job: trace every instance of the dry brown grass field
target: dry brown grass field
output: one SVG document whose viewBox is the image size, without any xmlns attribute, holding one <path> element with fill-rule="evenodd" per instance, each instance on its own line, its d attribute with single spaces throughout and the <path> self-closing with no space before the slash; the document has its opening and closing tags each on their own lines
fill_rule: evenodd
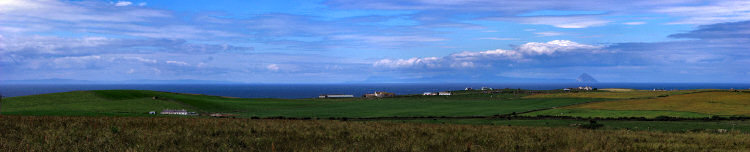
<svg viewBox="0 0 750 152">
<path fill-rule="evenodd" d="M 592 109 L 615 110 L 654 110 L 677 111 L 692 112 L 716 115 L 741 115 L 750 116 L 750 93 L 736 92 L 702 92 L 691 94 L 675 95 L 661 98 L 645 99 L 624 100 L 600 102 L 591 103 L 565 107 L 565 109 Z"/>
<path fill-rule="evenodd" d="M 690 90 L 668 91 L 658 91 L 636 90 L 627 91 L 619 90 L 614 91 L 582 92 L 558 93 L 538 94 L 522 97 L 525 98 L 585 98 L 590 98 L 613 99 L 623 99 L 646 98 L 673 95 L 691 93 L 702 91 L 708 91 L 706 90 Z"/>
<path fill-rule="evenodd" d="M 619 88 L 603 88 L 605 89 L 600 89 L 598 90 L 607 91 L 619 92 L 634 91 L 639 91 L 635 89 Z"/>
<path fill-rule="evenodd" d="M 0 116 L 0 151 L 194 151 L 465 151 L 469 150 L 474 151 L 746 151 L 750 150 L 750 135 L 736 132 L 718 133 L 693 132 L 683 133 L 675 133 L 617 130 L 594 130 L 571 128 L 528 127 L 477 125 L 432 124 L 314 120 L 272 120 L 238 119 L 184 118 L 143 117 L 70 117 L 36 116 Z"/>
</svg>

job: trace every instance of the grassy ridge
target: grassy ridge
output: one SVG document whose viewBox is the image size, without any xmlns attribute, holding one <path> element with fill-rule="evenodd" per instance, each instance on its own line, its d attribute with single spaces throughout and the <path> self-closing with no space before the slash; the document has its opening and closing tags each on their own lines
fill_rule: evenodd
<svg viewBox="0 0 750 152">
<path fill-rule="evenodd" d="M 149 97 L 137 98 L 128 98 L 124 97 L 116 98 L 104 98 L 97 93 L 86 91 L 73 91 L 75 92 L 56 93 L 19 97 L 15 97 L 3 99 L 3 103 L 2 110 L 3 114 L 18 115 L 108 115 L 145 115 L 148 111 L 152 111 L 164 109 L 181 109 L 186 107 L 175 102 L 157 100 L 153 100 Z"/>
<path fill-rule="evenodd" d="M 482 125 L 453 125 L 371 122 L 350 122 L 319 120 L 256 120 L 234 119 L 181 118 L 145 117 L 44 117 L 22 116 L 0 116 L 0 150 L 5 151 L 179 151 L 183 150 L 198 151 L 393 151 L 504 151 L 745 151 L 750 150 L 750 135 L 733 132 L 720 134 L 712 133 L 674 133 L 615 130 L 593 130 L 566 128 L 492 126 Z"/>
</svg>

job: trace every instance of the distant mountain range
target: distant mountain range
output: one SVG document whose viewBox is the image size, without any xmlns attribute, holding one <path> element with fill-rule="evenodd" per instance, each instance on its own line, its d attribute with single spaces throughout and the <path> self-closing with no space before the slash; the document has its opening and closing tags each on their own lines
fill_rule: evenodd
<svg viewBox="0 0 750 152">
<path fill-rule="evenodd" d="M 0 80 L 0 84 L 241 84 L 242 82 L 223 81 L 205 80 L 182 79 L 178 80 L 151 80 L 145 79 L 135 80 L 113 81 L 94 81 L 86 80 L 64 79 L 35 79 L 31 80 Z"/>
</svg>

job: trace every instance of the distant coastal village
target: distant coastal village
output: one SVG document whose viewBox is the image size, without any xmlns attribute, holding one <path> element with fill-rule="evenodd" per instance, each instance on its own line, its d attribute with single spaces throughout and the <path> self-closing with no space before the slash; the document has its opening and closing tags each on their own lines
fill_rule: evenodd
<svg viewBox="0 0 750 152">
<path fill-rule="evenodd" d="M 369 94 L 365 94 L 360 97 L 363 98 L 383 98 L 394 97 L 397 95 L 394 93 L 382 91 L 376 91 Z M 355 95 L 349 94 L 324 94 L 317 97 L 323 99 L 348 98 L 355 98 Z M 439 91 L 437 92 L 424 92 L 420 95 L 427 96 L 449 96 L 454 95 L 454 91 Z M 573 91 L 593 91 L 598 89 L 590 86 L 580 86 L 573 88 L 564 88 L 560 90 L 568 92 Z M 482 87 L 478 90 L 485 91 L 484 93 L 500 93 L 498 92 L 486 92 L 491 91 L 496 90 L 489 87 Z M 473 91 L 476 90 L 470 87 L 466 87 L 463 91 Z M 654 91 L 663 91 L 663 89 L 654 89 Z M 510 88 L 506 88 L 503 90 L 510 90 Z"/>
<path fill-rule="evenodd" d="M 375 92 L 367 94 L 362 95 L 361 98 L 383 98 L 394 97 L 397 95 L 394 93 L 383 91 L 375 91 Z M 569 92 L 592 91 L 596 91 L 599 89 L 589 86 L 577 86 L 579 87 L 574 87 L 558 89 L 564 92 Z M 352 94 L 322 94 L 316 98 L 323 99 L 349 98 L 356 98 L 356 96 Z M 454 92 L 456 91 L 440 91 L 436 92 L 424 92 L 420 95 L 425 96 L 448 96 L 455 95 Z M 489 87 L 482 87 L 477 90 L 486 91 L 482 93 L 500 93 L 498 92 L 487 92 L 490 91 L 497 90 Z M 661 88 L 653 88 L 648 91 L 675 91 L 679 89 L 671 89 L 669 90 Z M 470 87 L 466 87 L 463 91 L 473 91 L 476 90 Z M 510 90 L 510 88 L 506 88 L 502 90 Z"/>
</svg>

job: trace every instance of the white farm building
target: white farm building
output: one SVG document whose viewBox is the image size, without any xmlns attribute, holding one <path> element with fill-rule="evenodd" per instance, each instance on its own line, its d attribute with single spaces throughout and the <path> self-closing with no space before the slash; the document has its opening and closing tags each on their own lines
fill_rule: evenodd
<svg viewBox="0 0 750 152">
<path fill-rule="evenodd" d="M 353 95 L 337 94 L 332 94 L 330 95 L 320 95 L 319 98 L 352 98 L 355 96 Z"/>
<path fill-rule="evenodd" d="M 160 114 L 171 115 L 188 115 L 188 111 L 184 109 L 180 110 L 179 110 L 166 109 L 161 112 L 160 113 Z"/>
</svg>

